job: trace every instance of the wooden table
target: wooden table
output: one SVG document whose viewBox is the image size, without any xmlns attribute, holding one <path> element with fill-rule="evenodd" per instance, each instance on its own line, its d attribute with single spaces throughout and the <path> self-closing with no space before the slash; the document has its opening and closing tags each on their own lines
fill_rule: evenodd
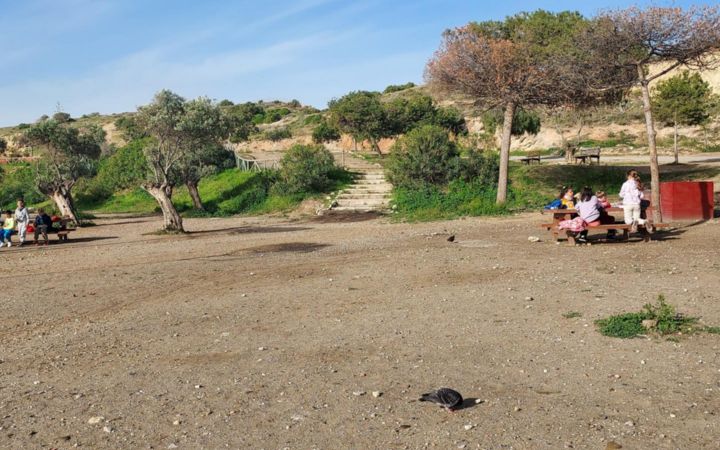
<svg viewBox="0 0 720 450">
<path fill-rule="evenodd" d="M 545 228 L 551 231 L 555 241 L 559 240 L 559 236 L 560 232 L 559 225 L 561 221 L 572 219 L 574 215 L 577 215 L 577 210 L 573 209 L 544 209 L 540 212 L 544 215 L 552 214 L 554 222 L 541 225 Z M 625 224 L 622 220 L 624 216 L 624 209 L 619 207 L 611 207 L 604 210 L 616 219 L 615 224 L 604 224 L 588 228 L 591 229 L 616 230 L 622 230 L 623 234 L 623 240 L 627 240 L 629 236 L 630 225 Z M 668 224 L 656 224 L 652 223 L 652 207 L 647 207 L 642 210 L 642 215 L 644 219 L 652 224 L 654 228 L 661 228 L 669 226 Z M 644 226 L 639 228 L 645 241 L 650 241 L 650 234 Z M 568 239 L 571 244 L 574 244 L 574 233 L 567 232 Z M 619 218 L 617 214 L 612 213 L 619 213 Z"/>
</svg>

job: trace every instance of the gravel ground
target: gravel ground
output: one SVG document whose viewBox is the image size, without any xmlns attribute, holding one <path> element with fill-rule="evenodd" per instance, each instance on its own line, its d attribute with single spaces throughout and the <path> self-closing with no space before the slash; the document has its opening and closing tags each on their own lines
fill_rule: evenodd
<svg viewBox="0 0 720 450">
<path fill-rule="evenodd" d="M 312 219 L 248 218 L 186 220 L 188 236 L 146 235 L 161 226 L 158 218 L 98 219 L 98 226 L 77 231 L 68 244 L 1 250 L 0 431 L 0 448 L 251 448 L 268 449 L 473 448 L 714 449 L 720 447 L 720 335 L 685 335 L 676 342 L 656 338 L 621 340 L 600 336 L 592 321 L 610 314 L 638 310 L 661 293 L 681 311 L 711 325 L 719 325 L 720 225 L 717 221 L 675 229 L 652 243 L 631 242 L 572 247 L 552 243 L 536 226 L 544 220 L 536 213 L 506 218 L 465 220 L 408 225 L 369 216 Z M 417 400 L 420 394 L 441 386 L 456 388 L 467 398 L 466 407 L 452 414 Z M 583 314 L 579 318 L 563 318 L 570 310 Z M 531 234 L 544 239 L 529 243 Z"/>
</svg>

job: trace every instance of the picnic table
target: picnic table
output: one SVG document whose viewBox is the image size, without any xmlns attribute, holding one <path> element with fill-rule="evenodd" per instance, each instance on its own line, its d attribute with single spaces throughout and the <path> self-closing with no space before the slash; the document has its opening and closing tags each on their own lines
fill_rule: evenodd
<svg viewBox="0 0 720 450">
<path fill-rule="evenodd" d="M 575 246 L 575 233 L 568 230 L 559 230 L 559 224 L 564 220 L 568 220 L 578 213 L 576 209 L 544 209 L 540 212 L 544 215 L 552 215 L 553 219 L 552 223 L 545 223 L 540 226 L 552 232 L 554 240 L 558 242 L 560 233 L 564 231 L 570 244 Z M 616 218 L 616 222 L 612 224 L 601 224 L 588 227 L 588 230 L 611 230 L 622 231 L 622 241 L 628 241 L 631 226 L 622 222 L 617 222 L 618 219 L 622 220 L 624 213 L 623 208 L 617 207 L 611 207 L 604 210 L 610 215 Z M 652 214 L 653 208 L 649 206 L 643 210 L 643 218 L 652 225 L 654 229 L 670 227 L 670 224 L 652 222 Z M 642 236 L 644 241 L 649 243 L 651 234 L 646 226 L 638 226 L 638 230 Z"/>
</svg>

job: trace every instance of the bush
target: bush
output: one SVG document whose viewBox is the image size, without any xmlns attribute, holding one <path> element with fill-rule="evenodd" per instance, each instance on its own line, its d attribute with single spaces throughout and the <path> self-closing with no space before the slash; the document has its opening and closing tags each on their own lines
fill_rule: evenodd
<svg viewBox="0 0 720 450">
<path fill-rule="evenodd" d="M 70 121 L 71 121 L 71 115 L 65 112 L 58 112 L 54 114 L 53 113 L 52 119 L 59 123 L 66 123 Z"/>
<path fill-rule="evenodd" d="M 45 201 L 46 197 L 37 190 L 35 182 L 35 175 L 34 168 L 30 165 L 26 163 L 6 164 L 2 173 L 2 183 L 0 183 L 0 206 L 4 209 L 15 209 L 15 203 L 18 198 L 24 198 L 27 204 L 31 205 Z"/>
<path fill-rule="evenodd" d="M 688 317 L 678 314 L 673 306 L 666 303 L 664 296 L 660 294 L 655 305 L 651 304 L 645 304 L 642 312 L 616 315 L 595 321 L 600 333 L 606 336 L 624 338 L 631 338 L 651 332 L 663 335 L 694 331 L 692 327 L 697 322 L 696 318 Z M 654 326 L 646 328 L 643 324 L 644 320 L 654 321 Z"/>
<path fill-rule="evenodd" d="M 312 137 L 313 141 L 317 144 L 321 144 L 325 142 L 335 141 L 340 139 L 341 137 L 340 131 L 335 127 L 329 124 L 324 120 L 313 130 Z"/>
<path fill-rule="evenodd" d="M 383 92 L 385 94 L 402 91 L 405 90 L 412 88 L 416 86 L 414 82 L 407 82 L 409 83 L 398 85 L 391 85 L 387 86 Z"/>
<path fill-rule="evenodd" d="M 289 129 L 282 127 L 284 128 L 276 128 L 268 130 L 264 133 L 264 137 L 269 140 L 276 142 L 284 139 L 288 139 L 292 137 L 292 133 Z"/>
<path fill-rule="evenodd" d="M 427 125 L 412 130 L 393 145 L 386 167 L 389 181 L 397 187 L 411 188 L 427 185 L 445 185 L 459 174 L 460 168 L 459 152 L 456 144 L 450 140 L 447 131 L 437 126 Z"/>
<path fill-rule="evenodd" d="M 290 148 L 282 158 L 278 181 L 273 187 L 273 192 L 278 193 L 296 194 L 307 193 L 318 193 L 322 192 L 332 185 L 331 175 L 336 168 L 333 156 L 323 145 L 302 145 L 298 144 Z"/>
<path fill-rule="evenodd" d="M 143 152 L 148 141 L 145 139 L 133 141 L 117 150 L 113 155 L 101 161 L 97 175 L 93 178 L 88 180 L 84 179 L 79 182 L 76 191 L 79 202 L 93 204 L 108 199 L 117 191 L 137 187 L 146 178 L 148 171 L 147 161 Z"/>
<path fill-rule="evenodd" d="M 464 181 L 471 182 L 491 188 L 496 188 L 499 172 L 499 156 L 496 152 L 472 150 L 468 150 L 467 158 L 462 159 L 459 177 Z"/>
</svg>

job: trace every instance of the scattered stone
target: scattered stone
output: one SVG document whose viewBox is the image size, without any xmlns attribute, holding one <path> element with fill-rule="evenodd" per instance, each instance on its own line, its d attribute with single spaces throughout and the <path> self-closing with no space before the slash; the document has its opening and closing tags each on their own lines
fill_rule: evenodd
<svg viewBox="0 0 720 450">
<path fill-rule="evenodd" d="M 539 237 L 535 236 L 529 236 L 528 239 L 529 242 L 539 242 L 542 240 Z"/>
<path fill-rule="evenodd" d="M 484 403 L 484 400 L 480 399 L 475 399 L 475 403 L 478 404 Z"/>
<path fill-rule="evenodd" d="M 182 423 L 181 420 L 177 419 L 173 421 L 172 424 L 178 426 L 176 425 L 180 425 Z"/>
<path fill-rule="evenodd" d="M 635 425 L 633 421 L 631 420 L 630 420 L 626 422 L 625 421 L 625 425 L 629 427 L 634 427 Z"/>
<path fill-rule="evenodd" d="M 649 330 L 653 329 L 657 327 L 657 320 L 651 319 L 646 319 L 642 321 L 642 325 L 645 329 Z"/>
<path fill-rule="evenodd" d="M 470 430 L 475 427 L 473 426 L 475 425 L 470 424 L 466 424 L 464 427 L 465 430 Z"/>
<path fill-rule="evenodd" d="M 105 417 L 101 416 L 93 416 L 88 419 L 88 424 L 97 424 L 103 421 Z"/>
<path fill-rule="evenodd" d="M 353 395 L 358 396 L 362 396 L 366 394 L 366 392 L 364 391 L 355 391 L 354 390 Z"/>
<path fill-rule="evenodd" d="M 373 397 L 378 398 L 384 394 L 380 391 L 373 391 L 372 394 Z"/>
<path fill-rule="evenodd" d="M 534 298 L 530 296 L 526 296 L 528 297 L 525 297 L 525 301 L 533 301 L 534 299 Z"/>
<path fill-rule="evenodd" d="M 103 431 L 107 433 L 110 433 L 114 430 L 108 425 L 107 425 L 103 427 Z"/>
<path fill-rule="evenodd" d="M 174 449 L 178 447 L 176 444 L 172 443 L 167 446 L 168 449 Z"/>
<path fill-rule="evenodd" d="M 520 412 L 522 409 L 521 408 L 516 406 L 514 409 L 515 412 Z"/>
<path fill-rule="evenodd" d="M 263 346 L 259 347 L 258 346 L 258 351 L 265 351 L 267 348 Z"/>
</svg>

